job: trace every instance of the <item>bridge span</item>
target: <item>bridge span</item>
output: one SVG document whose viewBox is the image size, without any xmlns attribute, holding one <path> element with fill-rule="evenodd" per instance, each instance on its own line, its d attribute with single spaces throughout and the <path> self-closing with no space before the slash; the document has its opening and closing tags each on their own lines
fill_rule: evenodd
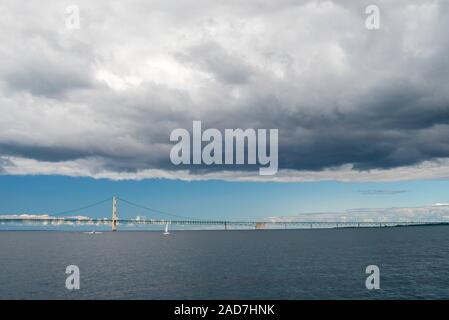
<svg viewBox="0 0 449 320">
<path fill-rule="evenodd" d="M 186 226 L 200 226 L 219 227 L 225 230 L 228 230 L 234 227 L 239 229 L 244 228 L 260 230 L 261 229 L 311 229 L 334 228 L 351 228 L 374 227 L 412 226 L 423 225 L 434 225 L 449 224 L 445 222 L 413 221 L 306 221 L 243 221 L 198 219 L 181 216 L 142 206 L 114 196 L 112 199 L 112 214 L 110 218 L 68 217 L 53 215 L 40 216 L 30 215 L 21 215 L 17 216 L 5 215 L 0 215 L 0 224 L 9 224 L 20 223 L 27 224 L 60 225 L 64 224 L 75 225 L 110 225 L 112 231 L 117 231 L 120 225 L 128 226 L 143 225 L 163 225 Z M 134 206 L 169 216 L 176 217 L 176 219 L 155 219 L 138 217 L 133 219 L 121 219 L 118 217 L 117 204 L 117 199 Z M 100 202 L 81 208 L 66 211 L 62 213 L 85 209 L 105 202 L 105 200 Z"/>
</svg>

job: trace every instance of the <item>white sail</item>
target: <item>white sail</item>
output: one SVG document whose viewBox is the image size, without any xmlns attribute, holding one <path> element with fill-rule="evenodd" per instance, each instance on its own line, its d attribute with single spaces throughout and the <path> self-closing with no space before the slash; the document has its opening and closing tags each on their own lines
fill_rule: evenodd
<svg viewBox="0 0 449 320">
<path fill-rule="evenodd" d="M 168 229 L 168 222 L 165 227 L 165 231 L 164 234 L 167 235 L 169 234 Z"/>
</svg>

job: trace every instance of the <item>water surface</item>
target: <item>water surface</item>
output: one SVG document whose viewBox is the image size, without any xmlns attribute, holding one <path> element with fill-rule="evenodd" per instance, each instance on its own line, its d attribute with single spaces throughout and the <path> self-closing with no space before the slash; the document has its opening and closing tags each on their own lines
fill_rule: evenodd
<svg viewBox="0 0 449 320">
<path fill-rule="evenodd" d="M 449 299 L 449 226 L 422 226 L 416 227 L 305 230 L 221 231 L 173 231 L 168 237 L 159 232 L 106 232 L 95 236 L 77 232 L 37 231 L 0 231 L 0 299 L 7 299 L 355 299 L 405 299 L 428 298 Z M 70 291 L 65 288 L 65 269 L 67 265 L 79 265 L 81 276 L 81 290 Z M 381 273 L 381 290 L 365 289 L 365 267 L 371 264 L 379 265 Z"/>
</svg>

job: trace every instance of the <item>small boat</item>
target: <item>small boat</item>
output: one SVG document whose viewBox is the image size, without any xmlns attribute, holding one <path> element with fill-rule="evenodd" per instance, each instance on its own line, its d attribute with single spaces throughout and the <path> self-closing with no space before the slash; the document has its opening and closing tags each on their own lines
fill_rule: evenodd
<svg viewBox="0 0 449 320">
<path fill-rule="evenodd" d="M 103 232 L 99 232 L 97 231 L 93 230 L 89 232 L 83 232 L 86 234 L 100 234 Z"/>
<path fill-rule="evenodd" d="M 170 234 L 168 230 L 168 222 L 165 227 L 165 232 L 162 234 L 166 235 L 169 235 Z"/>
</svg>

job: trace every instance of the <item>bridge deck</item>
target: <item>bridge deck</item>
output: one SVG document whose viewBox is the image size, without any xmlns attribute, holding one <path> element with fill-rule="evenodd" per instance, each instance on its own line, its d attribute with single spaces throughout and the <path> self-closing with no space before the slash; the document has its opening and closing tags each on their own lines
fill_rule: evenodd
<svg viewBox="0 0 449 320">
<path fill-rule="evenodd" d="M 287 228 L 302 227 L 318 228 L 329 227 L 339 228 L 348 227 L 374 227 L 397 226 L 420 225 L 430 225 L 449 224 L 446 222 L 412 221 L 390 221 L 366 222 L 348 221 L 344 222 L 340 221 L 237 221 L 215 220 L 177 220 L 155 219 L 118 219 L 118 224 L 127 225 L 163 225 L 167 224 L 174 225 L 232 226 L 243 226 L 263 228 L 268 227 L 283 227 Z M 106 225 L 111 224 L 113 220 L 108 218 L 88 219 L 56 217 L 40 218 L 8 218 L 0 217 L 0 224 L 13 223 L 36 224 L 50 224 L 54 225 L 61 224 L 91 224 Z"/>
</svg>

